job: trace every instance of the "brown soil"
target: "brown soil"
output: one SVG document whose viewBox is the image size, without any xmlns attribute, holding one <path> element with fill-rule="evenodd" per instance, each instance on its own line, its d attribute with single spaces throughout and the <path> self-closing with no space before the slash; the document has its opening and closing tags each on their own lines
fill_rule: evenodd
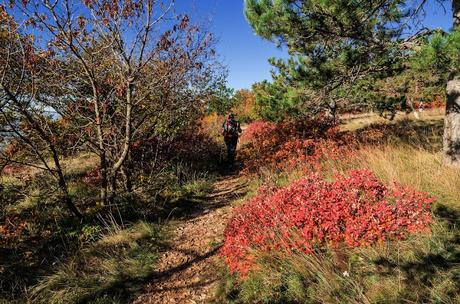
<svg viewBox="0 0 460 304">
<path fill-rule="evenodd" d="M 199 203 L 188 212 L 187 216 L 177 222 L 169 250 L 162 255 L 152 280 L 145 288 L 144 293 L 135 300 L 133 304 L 150 303 L 160 304 L 165 303 L 205 303 L 213 300 L 214 291 L 219 279 L 219 273 L 217 269 L 218 251 L 222 243 L 224 230 L 231 214 L 233 200 L 245 193 L 246 189 L 243 179 L 236 176 L 229 176 L 216 182 L 213 193 L 205 198 L 203 203 Z"/>
</svg>

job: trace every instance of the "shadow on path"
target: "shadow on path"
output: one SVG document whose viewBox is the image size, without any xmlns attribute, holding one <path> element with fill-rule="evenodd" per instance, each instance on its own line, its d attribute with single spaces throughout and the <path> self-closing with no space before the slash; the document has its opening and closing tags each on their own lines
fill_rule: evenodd
<svg viewBox="0 0 460 304">
<path fill-rule="evenodd" d="M 171 211 L 171 218 L 177 219 L 174 236 L 167 251 L 162 256 L 157 266 L 157 270 L 150 276 L 144 280 L 146 284 L 143 293 L 133 303 L 153 303 L 157 304 L 168 303 L 203 303 L 210 299 L 218 279 L 216 269 L 217 255 L 222 243 L 224 230 L 231 215 L 232 202 L 246 193 L 246 181 L 234 173 L 220 177 L 216 182 L 212 193 L 203 197 L 196 197 L 191 200 L 180 200 L 175 202 L 175 206 Z"/>
</svg>

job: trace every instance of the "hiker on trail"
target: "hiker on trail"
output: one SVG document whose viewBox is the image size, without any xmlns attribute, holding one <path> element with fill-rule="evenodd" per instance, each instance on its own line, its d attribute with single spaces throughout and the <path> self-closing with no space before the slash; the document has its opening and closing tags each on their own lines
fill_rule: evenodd
<svg viewBox="0 0 460 304">
<path fill-rule="evenodd" d="M 222 135 L 224 136 L 224 140 L 227 147 L 227 159 L 229 164 L 233 164 L 236 156 L 236 152 L 239 134 L 242 133 L 242 130 L 239 122 L 235 118 L 235 114 L 230 114 L 227 119 L 223 124 L 222 129 Z"/>
</svg>

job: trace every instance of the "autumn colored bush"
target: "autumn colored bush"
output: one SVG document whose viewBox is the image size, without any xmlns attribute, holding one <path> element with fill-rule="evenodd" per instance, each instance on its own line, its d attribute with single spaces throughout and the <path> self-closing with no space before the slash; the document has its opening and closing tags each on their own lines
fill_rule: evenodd
<svg viewBox="0 0 460 304">
<path fill-rule="evenodd" d="M 199 164 L 205 164 L 209 165 L 212 161 L 220 157 L 223 150 L 221 145 L 217 144 L 214 138 L 203 131 L 201 126 L 194 125 L 182 133 L 176 138 L 171 143 L 167 148 L 169 157 L 173 158 L 177 158 L 185 162 Z"/>
<path fill-rule="evenodd" d="M 260 118 L 259 108 L 257 104 L 255 95 L 253 90 L 242 89 L 235 92 L 234 98 L 235 104 L 231 110 L 238 115 L 239 122 L 245 123 L 254 121 Z"/>
<path fill-rule="evenodd" d="M 260 141 L 261 137 L 266 137 L 271 135 L 276 131 L 277 125 L 276 123 L 261 120 L 257 120 L 249 124 L 245 131 L 241 137 L 242 142 Z"/>
<path fill-rule="evenodd" d="M 255 265 L 256 254 L 275 251 L 312 253 L 326 247 L 337 248 L 342 246 L 349 247 L 366 247 L 383 241 L 405 239 L 410 233 L 428 231 L 432 219 L 430 208 L 433 199 L 424 194 L 396 184 L 388 186 L 374 176 L 372 172 L 365 170 L 353 170 L 346 175 L 337 175 L 334 181 L 327 181 L 316 172 L 281 189 L 263 189 L 253 198 L 235 210 L 234 215 L 225 231 L 225 243 L 220 252 L 231 271 L 245 277 Z"/>
<path fill-rule="evenodd" d="M 101 185 L 102 180 L 100 167 L 95 167 L 93 168 L 87 172 L 83 178 L 83 182 L 88 186 L 91 186 L 96 187 Z"/>
<path fill-rule="evenodd" d="M 285 122 L 277 124 L 263 121 L 257 121 L 250 124 L 244 132 L 242 138 L 242 148 L 240 152 L 240 158 L 243 165 L 243 173 L 257 173 L 262 167 L 274 171 L 281 171 L 288 172 L 294 169 L 300 169 L 308 173 L 324 171 L 324 166 L 328 163 L 339 161 L 342 165 L 357 157 L 357 152 L 365 147 L 388 144 L 406 144 L 410 146 L 437 151 L 441 148 L 439 138 L 442 137 L 443 127 L 439 124 L 434 125 L 419 123 L 414 123 L 408 120 L 401 120 L 394 124 L 373 124 L 355 131 L 340 131 L 338 126 L 327 120 L 307 121 L 298 122 Z"/>
<path fill-rule="evenodd" d="M 3 168 L 0 172 L 6 175 L 14 175 L 23 174 L 27 172 L 28 170 L 29 169 L 24 166 L 14 165 L 8 165 L 4 167 Z"/>
<path fill-rule="evenodd" d="M 278 124 L 262 121 L 256 121 L 250 124 L 242 136 L 242 142 L 244 145 L 241 152 L 241 157 L 244 167 L 244 172 L 255 172 L 259 169 L 264 167 L 272 169 L 290 169 L 299 165 L 317 166 L 319 158 L 331 158 L 344 156 L 346 152 L 348 143 L 344 142 L 337 132 L 337 128 L 334 122 L 326 119 L 317 119 L 313 120 L 287 121 Z"/>
<path fill-rule="evenodd" d="M 206 171 L 211 169 L 217 165 L 222 153 L 222 145 L 217 144 L 214 138 L 205 132 L 202 128 L 201 123 L 191 126 L 180 133 L 175 135 L 172 139 L 154 138 L 148 142 L 134 143 L 132 154 L 132 159 L 136 164 L 136 168 L 145 173 L 149 174 L 155 171 L 164 170 L 174 164 L 180 163 L 190 165 L 194 170 L 203 169 Z"/>
<path fill-rule="evenodd" d="M 426 110 L 431 109 L 444 108 L 446 105 L 445 99 L 443 97 L 439 96 L 435 96 L 431 102 L 414 102 L 413 107 L 416 109 L 421 109 Z"/>
</svg>

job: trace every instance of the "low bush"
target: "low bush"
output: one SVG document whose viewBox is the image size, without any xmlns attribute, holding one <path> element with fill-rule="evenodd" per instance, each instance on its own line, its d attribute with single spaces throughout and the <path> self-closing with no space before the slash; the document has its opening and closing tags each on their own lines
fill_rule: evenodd
<svg viewBox="0 0 460 304">
<path fill-rule="evenodd" d="M 455 255 L 455 234 L 444 225 L 437 223 L 432 226 L 432 234 L 415 234 L 402 241 L 380 243 L 375 246 L 368 247 L 342 248 L 338 250 L 325 250 L 311 254 L 296 252 L 288 255 L 279 251 L 257 254 L 257 270 L 250 273 L 243 282 L 228 273 L 218 291 L 218 296 L 221 303 L 271 303 L 275 304 L 292 303 L 458 303 L 460 297 L 459 272 Z"/>
<path fill-rule="evenodd" d="M 319 118 L 317 119 L 307 119 L 299 121 L 286 121 L 278 124 L 262 121 L 258 121 L 251 123 L 245 131 L 242 137 L 242 141 L 244 145 L 241 152 L 244 172 L 256 172 L 263 168 L 282 170 L 294 167 L 298 164 L 304 162 L 312 164 L 316 162 L 318 158 L 325 157 L 333 157 L 333 154 L 339 155 L 340 147 L 344 145 L 336 135 L 337 128 L 334 122 L 327 119 Z M 323 153 L 329 150 L 328 154 Z"/>
<path fill-rule="evenodd" d="M 383 124 L 361 124 L 350 131 L 329 132 L 319 140 L 314 141 L 310 153 L 292 153 L 290 157 L 280 158 L 278 163 L 259 162 L 263 167 L 250 183 L 251 193 L 239 206 L 226 233 L 226 243 L 222 251 L 226 270 L 217 293 L 220 303 L 448 303 L 460 303 L 459 236 L 458 207 L 460 171 L 444 166 L 441 152 L 443 124 L 435 115 L 422 121 L 400 120 Z M 340 209 L 340 203 L 351 198 L 350 203 L 356 202 L 353 192 L 357 184 L 346 184 L 345 192 L 338 194 L 332 185 L 350 178 L 347 172 L 358 169 L 368 177 L 376 174 L 371 180 L 384 185 L 382 209 L 373 208 L 359 209 L 379 212 L 375 217 L 365 213 L 348 213 L 355 221 L 334 222 L 337 208 L 347 214 L 347 208 Z M 346 223 L 353 223 L 362 241 L 371 236 L 370 241 L 347 246 L 344 233 L 338 242 L 327 236 L 343 229 Z M 386 222 L 392 228 L 400 227 L 401 235 L 392 230 L 375 231 L 363 229 L 375 225 L 375 221 L 392 214 L 385 211 L 402 202 L 407 208 Z M 253 142 L 269 139 L 279 131 L 262 132 L 270 129 L 261 124 L 256 135 L 246 132 L 250 142 L 245 143 L 248 150 L 255 152 Z M 421 213 L 420 219 L 426 218 L 426 222 L 418 226 L 416 217 L 411 217 L 411 200 Z M 361 205 L 371 203 L 374 196 L 366 197 L 363 191 L 358 191 Z M 312 231 L 312 240 L 306 240 L 302 230 Z M 305 204 L 305 199 L 313 196 L 315 204 Z M 305 186 L 315 179 L 316 188 Z M 293 141 L 289 138 L 281 138 L 283 144 Z M 430 204 L 432 199 L 422 192 L 436 198 L 436 203 Z M 325 227 L 328 222 L 339 230 Z M 282 125 L 268 124 L 276 129 Z M 320 172 L 322 177 L 311 172 Z"/>
<path fill-rule="evenodd" d="M 232 273 L 237 273 L 244 278 L 255 266 L 255 254 L 266 253 L 273 251 L 300 252 L 307 254 L 316 252 L 325 248 L 356 247 L 364 247 L 391 240 L 400 240 L 415 232 L 428 231 L 432 220 L 430 208 L 433 199 L 424 194 L 395 184 L 388 186 L 376 178 L 369 170 L 349 171 L 348 176 L 338 175 L 334 181 L 327 181 L 318 174 L 312 174 L 280 189 L 263 189 L 259 194 L 237 209 L 225 232 L 225 242 L 220 252 Z"/>
</svg>

